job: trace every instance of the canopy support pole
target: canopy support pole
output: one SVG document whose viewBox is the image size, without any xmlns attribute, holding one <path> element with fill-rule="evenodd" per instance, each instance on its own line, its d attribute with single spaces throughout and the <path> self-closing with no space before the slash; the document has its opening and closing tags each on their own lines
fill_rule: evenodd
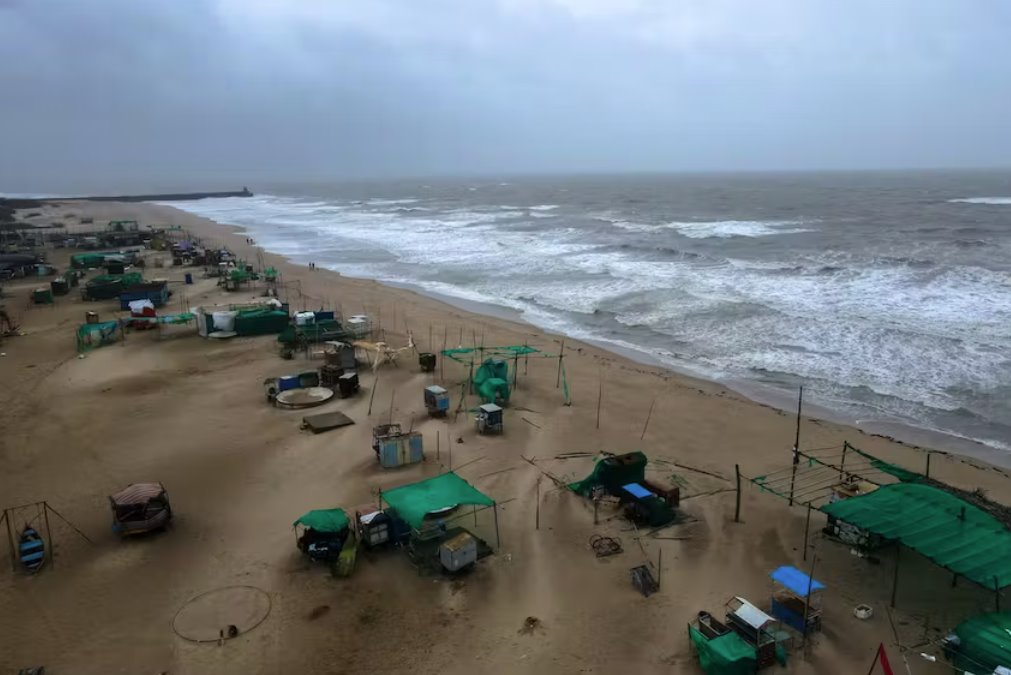
<svg viewBox="0 0 1011 675">
<path fill-rule="evenodd" d="M 47 502 L 43 500 L 43 509 L 44 519 L 48 541 L 48 545 L 51 551 L 49 556 L 51 566 L 55 569 L 55 545 L 51 531 L 49 520 L 49 507 Z"/>
<path fill-rule="evenodd" d="M 739 468 L 739 464 L 735 464 L 736 488 L 736 494 L 735 517 L 734 522 L 739 523 L 740 519 L 741 493 L 741 476 Z"/>
<path fill-rule="evenodd" d="M 896 604 L 896 600 L 899 576 L 900 555 L 902 546 L 900 542 L 896 541 L 895 560 L 893 578 L 893 587 L 892 589 L 890 606 L 894 608 Z"/>
<path fill-rule="evenodd" d="M 846 455 L 849 445 L 847 441 L 844 441 L 841 457 L 840 467 L 839 472 L 839 479 L 841 482 L 844 478 L 844 467 L 845 463 Z"/>
<path fill-rule="evenodd" d="M 803 560 L 806 561 L 807 560 L 808 550 L 809 530 L 811 518 L 811 514 L 812 508 L 809 502 L 807 506 L 806 522 L 805 524 L 804 539 Z"/>
<path fill-rule="evenodd" d="M 500 549 L 500 535 L 498 517 L 498 506 L 497 501 L 493 508 L 495 526 L 496 540 L 496 550 Z"/>
<path fill-rule="evenodd" d="M 797 469 L 800 457 L 799 442 L 801 422 L 803 387 L 801 385 L 799 393 L 796 426 L 795 443 L 793 449 L 793 456 L 791 480 L 790 487 L 789 505 L 791 508 L 794 504 L 794 492 Z"/>
<path fill-rule="evenodd" d="M 5 520 L 6 524 L 8 539 L 8 545 L 11 557 L 12 571 L 16 573 L 17 569 L 16 559 L 14 547 L 14 540 L 12 530 L 11 519 L 9 515 L 9 509 L 5 509 L 2 517 L 0 520 Z"/>
</svg>

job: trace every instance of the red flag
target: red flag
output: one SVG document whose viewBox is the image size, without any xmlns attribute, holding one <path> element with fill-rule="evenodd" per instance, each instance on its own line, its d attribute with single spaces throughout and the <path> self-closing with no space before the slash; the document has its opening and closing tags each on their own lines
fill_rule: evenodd
<svg viewBox="0 0 1011 675">
<path fill-rule="evenodd" d="M 883 643 L 879 643 L 879 648 L 878 653 L 880 661 L 883 671 L 885 675 L 895 675 L 890 665 Z"/>
</svg>

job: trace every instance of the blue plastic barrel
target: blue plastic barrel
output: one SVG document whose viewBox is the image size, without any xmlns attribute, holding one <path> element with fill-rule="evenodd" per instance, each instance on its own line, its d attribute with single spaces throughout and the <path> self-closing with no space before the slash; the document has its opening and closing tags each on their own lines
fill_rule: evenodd
<svg viewBox="0 0 1011 675">
<path fill-rule="evenodd" d="M 185 284 L 187 285 L 191 285 L 193 284 L 193 280 L 192 273 L 188 272 L 184 275 Z"/>
<path fill-rule="evenodd" d="M 282 376 L 278 379 L 279 391 L 287 391 L 293 389 L 299 388 L 300 384 L 298 375 L 288 375 L 286 376 Z"/>
</svg>

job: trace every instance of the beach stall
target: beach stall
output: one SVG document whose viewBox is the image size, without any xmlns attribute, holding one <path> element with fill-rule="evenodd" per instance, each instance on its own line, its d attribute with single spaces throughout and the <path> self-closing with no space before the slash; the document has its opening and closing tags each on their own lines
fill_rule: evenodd
<svg viewBox="0 0 1011 675">
<path fill-rule="evenodd" d="M 822 607 L 822 596 L 826 586 L 793 566 L 782 566 L 770 573 L 773 584 L 771 607 L 771 615 L 786 625 L 804 635 L 821 629 Z"/>
<path fill-rule="evenodd" d="M 1011 672 L 1011 612 L 995 612 L 974 616 L 958 624 L 952 632 L 945 637 L 942 643 L 944 656 L 958 672 L 975 673 L 1004 673 Z"/>
<path fill-rule="evenodd" d="M 391 468 L 418 463 L 424 460 L 423 443 L 423 436 L 418 432 L 404 432 L 399 424 L 387 424 L 374 427 L 372 447 L 382 468 Z"/>
<path fill-rule="evenodd" d="M 777 636 L 779 621 L 740 596 L 734 596 L 726 603 L 726 618 L 728 627 L 755 649 L 758 670 L 773 665 L 777 659 L 785 663 L 785 649 L 777 647 Z"/>
<path fill-rule="evenodd" d="M 304 514 L 293 523 L 296 533 L 296 543 L 299 550 L 313 561 L 336 562 L 349 536 L 350 530 L 350 522 L 344 510 L 340 508 L 311 510 Z"/>
<path fill-rule="evenodd" d="M 385 511 L 396 521 L 402 521 L 411 528 L 407 546 L 408 555 L 419 568 L 455 572 L 470 568 L 480 559 L 492 553 L 492 549 L 475 532 L 452 524 L 462 518 L 473 516 L 476 527 L 478 512 L 491 508 L 494 514 L 496 549 L 500 545 L 496 502 L 453 472 L 449 472 L 429 479 L 391 489 L 380 494 L 380 501 L 390 507 Z M 472 510 L 461 512 L 463 506 L 473 506 Z"/>
<path fill-rule="evenodd" d="M 448 412 L 450 404 L 448 392 L 445 388 L 437 385 L 432 385 L 425 388 L 424 393 L 424 403 L 429 416 L 436 417 L 445 417 Z"/>
<path fill-rule="evenodd" d="M 124 286 L 119 294 L 120 310 L 128 310 L 131 302 L 143 300 L 151 302 L 155 308 L 165 306 L 171 294 L 166 280 L 154 280 L 146 283 L 140 283 Z"/>
<path fill-rule="evenodd" d="M 755 649 L 735 632 L 704 611 L 700 611 L 695 619 L 688 627 L 689 639 L 700 666 L 706 675 L 752 675 L 758 669 Z"/>
<path fill-rule="evenodd" d="M 504 426 L 503 421 L 503 410 L 499 405 L 492 403 L 487 403 L 478 407 L 475 420 L 478 433 L 483 434 L 499 434 L 503 433 Z"/>
</svg>

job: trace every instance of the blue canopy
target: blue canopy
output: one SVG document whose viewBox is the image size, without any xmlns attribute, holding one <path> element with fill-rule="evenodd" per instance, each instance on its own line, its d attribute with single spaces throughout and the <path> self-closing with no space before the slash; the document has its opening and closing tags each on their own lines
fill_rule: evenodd
<svg viewBox="0 0 1011 675">
<path fill-rule="evenodd" d="M 809 588 L 812 593 L 816 591 L 825 589 L 827 586 L 816 580 L 812 580 L 808 575 L 794 567 L 790 566 L 781 566 L 772 572 L 770 576 L 773 580 L 781 584 L 795 594 L 803 598 L 807 596 Z"/>
</svg>

